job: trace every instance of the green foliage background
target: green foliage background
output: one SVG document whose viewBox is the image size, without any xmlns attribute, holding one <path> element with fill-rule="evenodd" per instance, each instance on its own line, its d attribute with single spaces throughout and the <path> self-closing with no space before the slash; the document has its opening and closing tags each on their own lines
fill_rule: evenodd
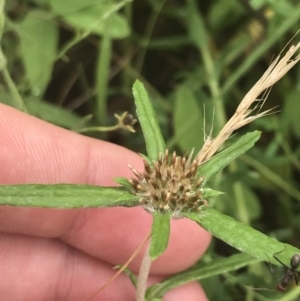
<svg viewBox="0 0 300 301">
<path fill-rule="evenodd" d="M 53 0 L 17 1 L 11 0 L 6 2 L 4 10 L 5 20 L 1 44 L 4 56 L 1 60 L 2 80 L 0 87 L 0 101 L 28 112 L 52 123 L 71 129 L 86 126 L 111 125 L 115 123 L 113 114 L 125 111 L 135 114 L 132 92 L 133 83 L 137 77 L 144 83 L 150 94 L 168 148 L 182 153 L 195 147 L 197 152 L 203 144 L 204 132 L 209 133 L 213 124 L 213 133 L 217 133 L 234 111 L 238 104 L 246 93 L 265 71 L 272 60 L 283 48 L 299 29 L 299 2 L 291 0 L 216 0 L 212 1 L 148 0 L 123 1 L 105 0 Z M 216 190 L 225 191 L 224 195 L 209 200 L 211 206 L 279 240 L 300 248 L 300 142 L 300 93 L 300 68 L 299 64 L 272 88 L 264 109 L 278 106 L 278 113 L 260 119 L 240 130 L 240 134 L 248 131 L 262 130 L 262 138 L 248 153 L 242 156 L 210 181 L 209 186 Z M 212 277 L 201 281 L 210 300 L 238 300 L 243 293 L 248 300 L 259 300 L 261 292 L 250 291 L 241 284 L 272 288 L 276 283 L 265 264 L 254 264 L 243 270 Z M 108 140 L 145 154 L 146 152 L 140 127 L 136 126 L 137 133 L 133 134 L 123 131 L 108 133 L 90 133 L 94 137 Z M 207 255 L 202 260 L 207 264 L 218 258 L 234 254 L 234 250 L 219 241 L 214 240 Z M 84 117 L 90 114 L 94 115 L 91 121 Z M 291 43 L 296 44 L 299 39 L 297 35 Z"/>
</svg>

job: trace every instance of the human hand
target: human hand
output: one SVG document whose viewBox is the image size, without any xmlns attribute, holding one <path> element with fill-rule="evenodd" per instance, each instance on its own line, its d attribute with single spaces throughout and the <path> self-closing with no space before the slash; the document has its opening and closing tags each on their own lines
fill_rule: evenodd
<svg viewBox="0 0 300 301">
<path fill-rule="evenodd" d="M 60 301 L 85 301 L 107 281 L 116 271 L 111 268 L 116 265 L 125 263 L 150 230 L 152 217 L 141 208 L 115 208 L 55 209 L 0 206 L 0 299 L 7 301 Z M 127 165 L 132 164 L 137 170 L 141 170 L 143 166 L 141 157 L 128 150 L 116 145 L 86 137 L 60 128 L 0 104 L 0 184 L 43 183 L 66 183 L 114 186 L 113 177 L 133 177 Z M 193 264 L 205 251 L 210 241 L 210 235 L 193 222 L 184 219 L 171 222 L 171 235 L 167 251 L 153 263 L 149 279 L 151 283 L 157 282 L 165 276 L 185 269 Z M 92 300 L 101 300 L 134 301 L 135 290 L 127 276 L 122 274 Z M 167 301 L 183 300 L 196 301 L 207 300 L 203 291 L 196 281 L 169 291 L 163 298 Z M 142 257 L 140 253 L 128 268 L 137 273 Z"/>
</svg>

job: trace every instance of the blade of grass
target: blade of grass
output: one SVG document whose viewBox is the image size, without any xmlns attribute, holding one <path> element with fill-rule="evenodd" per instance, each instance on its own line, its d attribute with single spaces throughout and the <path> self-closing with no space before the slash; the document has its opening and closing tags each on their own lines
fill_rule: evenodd
<svg viewBox="0 0 300 301">
<path fill-rule="evenodd" d="M 275 184 L 282 189 L 285 193 L 289 195 L 298 201 L 300 201 L 300 192 L 291 185 L 281 177 L 279 176 L 265 165 L 260 162 L 254 158 L 247 155 L 243 155 L 240 159 L 250 166 L 254 168 L 261 174 L 267 178 L 267 179 Z"/>
</svg>

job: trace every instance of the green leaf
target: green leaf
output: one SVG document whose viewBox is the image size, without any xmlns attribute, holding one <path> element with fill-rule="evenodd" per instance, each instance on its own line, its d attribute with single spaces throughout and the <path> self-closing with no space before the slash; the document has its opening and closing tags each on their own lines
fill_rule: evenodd
<svg viewBox="0 0 300 301">
<path fill-rule="evenodd" d="M 201 129 L 203 125 L 203 115 L 197 103 L 197 101 L 193 93 L 190 88 L 184 86 L 176 91 L 175 96 L 175 102 L 174 119 L 173 119 L 175 135 L 179 145 L 183 150 L 190 152 L 194 147 L 197 153 L 203 145 L 203 131 L 198 129 Z"/>
<path fill-rule="evenodd" d="M 141 125 L 146 145 L 148 156 L 151 160 L 157 160 L 159 153 L 163 154 L 166 148 L 159 125 L 157 121 L 155 113 L 149 98 L 148 94 L 143 85 L 140 81 L 136 80 L 133 86 L 133 93 L 135 101 L 136 108 L 138 118 Z"/>
<path fill-rule="evenodd" d="M 104 207 L 122 206 L 131 207 L 138 205 L 138 197 L 134 196 L 122 187 L 107 187 L 83 185 L 63 184 L 47 185 L 28 184 L 24 185 L 14 185 L 8 186 L 0 185 L 0 205 L 21 206 L 55 208 Z"/>
<path fill-rule="evenodd" d="M 170 225 L 171 213 L 162 214 L 158 213 L 154 213 L 156 214 L 153 214 L 153 222 L 152 226 L 151 237 L 150 256 L 152 260 L 154 260 L 158 257 L 164 252 L 167 247 L 169 239 L 170 231 Z"/>
<path fill-rule="evenodd" d="M 88 33 L 92 33 L 100 35 L 109 34 L 110 37 L 118 39 L 127 37 L 130 33 L 130 29 L 127 20 L 121 15 L 116 12 L 129 1 L 123 1 L 118 4 L 110 4 L 109 2 L 103 3 L 95 3 L 85 4 L 84 1 L 77 2 L 77 7 L 73 9 L 73 1 L 68 1 L 70 5 L 67 5 L 66 1 L 52 1 L 53 3 L 52 7 L 55 12 L 61 15 L 64 20 L 68 23 L 73 26 L 78 30 L 82 30 Z"/>
<path fill-rule="evenodd" d="M 92 114 L 89 114 L 85 116 L 80 118 L 79 121 L 74 124 L 73 125 L 71 129 L 72 131 L 79 132 L 86 128 L 87 127 L 88 127 L 90 121 L 92 120 L 93 116 Z"/>
<path fill-rule="evenodd" d="M 174 275 L 164 280 L 160 283 L 149 287 L 146 294 L 147 298 L 161 297 L 168 291 L 178 286 L 188 283 L 192 281 L 199 280 L 221 274 L 236 270 L 252 263 L 258 262 L 259 260 L 247 254 L 242 253 L 240 254 L 233 255 L 227 258 L 216 259 L 204 265 L 201 263 L 194 266 L 187 270 L 180 273 Z"/>
<path fill-rule="evenodd" d="M 40 16 L 39 14 L 33 11 L 34 12 L 29 13 L 20 24 L 20 28 L 24 33 L 20 35 L 21 43 L 21 49 L 23 61 L 26 69 L 26 73 L 31 84 L 31 87 L 37 90 L 41 94 L 43 93 L 51 77 L 53 64 L 57 55 L 58 33 L 58 27 L 52 21 Z"/>
<path fill-rule="evenodd" d="M 258 131 L 254 131 L 244 135 L 238 139 L 230 146 L 212 158 L 208 161 L 201 165 L 197 172 L 199 176 L 204 176 L 203 186 L 214 174 L 217 173 L 229 164 L 229 163 L 252 147 L 259 138 L 261 133 Z"/>
<path fill-rule="evenodd" d="M 66 109 L 45 101 L 33 98 L 25 99 L 25 103 L 29 114 L 37 117 L 54 124 L 70 129 L 81 121 L 81 117 L 74 113 Z"/>
<path fill-rule="evenodd" d="M 228 214 L 234 218 L 245 224 L 250 224 L 250 221 L 256 219 L 260 216 L 261 209 L 260 206 L 260 202 L 257 196 L 252 189 L 251 186 L 247 185 L 243 178 L 241 176 L 240 180 L 235 180 L 231 177 L 229 175 L 222 185 L 224 191 L 226 188 L 226 193 L 222 198 L 222 202 L 226 203 L 226 211 L 221 210 L 223 213 Z"/>
<path fill-rule="evenodd" d="M 28 113 L 39 118 L 54 124 L 70 129 L 75 125 L 81 122 L 82 118 L 75 113 L 51 103 L 45 101 L 35 97 L 24 98 L 24 102 Z M 0 91 L 0 102 L 6 104 L 10 106 L 13 104 L 12 95 L 4 91 Z"/>
<path fill-rule="evenodd" d="M 202 197 L 205 198 L 214 197 L 219 195 L 224 194 L 224 192 L 218 191 L 208 188 L 203 188 L 202 193 Z"/>
<path fill-rule="evenodd" d="M 272 238 L 267 236 L 260 232 L 230 217 L 219 212 L 212 208 L 206 206 L 198 213 L 192 213 L 182 212 L 182 215 L 198 223 L 202 227 L 211 233 L 216 237 L 220 239 L 235 248 L 256 258 L 269 262 L 269 259 L 273 264 L 280 265 L 273 257 L 273 254 L 283 250 L 283 252 L 277 256 L 289 267 L 291 257 L 296 253 L 300 253 L 300 250 L 290 245 L 282 243 Z"/>
<path fill-rule="evenodd" d="M 93 0 L 84 0 L 86 1 L 78 0 L 63 0 L 65 1 L 57 0 L 50 0 L 50 4 L 53 11 L 60 15 L 71 14 L 79 11 L 85 8 L 92 7 L 96 6 L 97 5 L 97 1 Z M 106 0 L 102 1 L 105 2 L 105 1 Z"/>
<path fill-rule="evenodd" d="M 131 184 L 130 184 L 128 179 L 124 177 L 117 177 L 113 179 L 115 180 L 114 181 L 127 189 L 127 190 L 131 190 L 132 188 Z"/>
</svg>

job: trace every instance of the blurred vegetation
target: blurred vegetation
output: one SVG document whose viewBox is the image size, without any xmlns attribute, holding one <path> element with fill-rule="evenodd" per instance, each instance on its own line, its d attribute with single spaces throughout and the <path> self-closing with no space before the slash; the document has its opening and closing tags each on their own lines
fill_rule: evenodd
<svg viewBox="0 0 300 301">
<path fill-rule="evenodd" d="M 194 147 L 199 150 L 203 143 L 204 131 L 208 134 L 212 128 L 215 134 L 233 113 L 243 97 L 299 29 L 299 0 L 214 0 L 210 1 L 182 0 L 137 0 L 133 1 L 101 0 L 38 0 L 26 1 L 8 0 L 0 21 L 5 17 L 5 25 L 2 35 L 0 62 L 1 70 L 0 101 L 65 128 L 77 130 L 84 127 L 112 126 L 117 123 L 113 114 L 121 115 L 125 111 L 135 115 L 131 84 L 138 78 L 143 81 L 151 96 L 168 147 L 181 153 L 189 151 Z M 278 107 L 278 113 L 260 119 L 240 130 L 239 134 L 258 129 L 263 132 L 261 139 L 252 150 L 238 159 L 208 184 L 211 188 L 226 192 L 221 198 L 209 200 L 211 206 L 281 241 L 300 247 L 300 121 L 300 68 L 299 63 L 277 84 L 273 87 L 265 104 L 265 109 Z M 210 300 L 243 300 L 261 300 L 260 295 L 267 292 L 248 290 L 244 285 L 273 288 L 276 284 L 267 265 L 257 264 L 237 272 L 209 278 L 201 282 Z M 119 144 L 138 152 L 146 153 L 141 131 L 136 124 L 134 134 L 124 130 L 106 133 L 90 132 L 89 135 Z M 233 254 L 236 250 L 215 239 L 203 261 L 208 262 L 216 258 Z M 291 43 L 295 44 L 300 39 L 298 34 Z"/>
</svg>

